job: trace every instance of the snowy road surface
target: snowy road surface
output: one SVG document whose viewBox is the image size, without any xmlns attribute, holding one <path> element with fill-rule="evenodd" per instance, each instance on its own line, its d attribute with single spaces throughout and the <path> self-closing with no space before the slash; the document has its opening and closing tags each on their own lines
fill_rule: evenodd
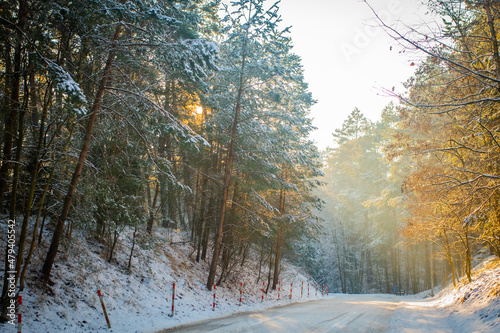
<svg viewBox="0 0 500 333">
<path fill-rule="evenodd" d="M 388 295 L 342 295 L 336 294 L 323 299 L 251 312 L 237 314 L 227 317 L 207 320 L 189 325 L 175 327 L 164 330 L 157 333 L 179 332 L 298 332 L 386 332 L 394 312 L 398 305 L 400 298 Z"/>
</svg>

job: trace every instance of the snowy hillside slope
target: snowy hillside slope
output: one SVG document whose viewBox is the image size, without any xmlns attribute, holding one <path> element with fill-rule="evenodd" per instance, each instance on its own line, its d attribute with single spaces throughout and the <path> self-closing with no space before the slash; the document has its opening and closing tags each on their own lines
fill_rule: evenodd
<svg viewBox="0 0 500 333">
<path fill-rule="evenodd" d="M 388 333 L 413 332 L 449 332 L 457 333 L 462 332 L 466 333 L 473 332 L 489 333 L 500 332 L 500 259 L 491 259 L 478 266 L 474 269 L 471 283 L 466 283 L 465 276 L 456 287 L 450 285 L 433 298 L 423 300 L 407 301 L 402 302 L 392 318 Z"/>
<path fill-rule="evenodd" d="M 285 262 L 280 276 L 283 290 L 278 301 L 278 291 L 270 292 L 261 301 L 262 279 L 257 283 L 258 270 L 255 257 L 251 255 L 244 267 L 238 265 L 234 269 L 233 278 L 224 282 L 217 288 L 215 312 L 212 310 L 213 292 L 209 292 L 205 286 L 209 262 L 196 263 L 186 235 L 160 229 L 152 238 L 143 231 L 138 238 L 130 272 L 127 267 L 131 246 L 132 230 L 124 231 L 117 246 L 112 264 L 104 259 L 104 249 L 99 243 L 87 240 L 75 234 L 70 243 L 66 242 L 59 253 L 53 272 L 52 280 L 55 284 L 47 291 L 37 280 L 37 275 L 47 248 L 40 248 L 32 263 L 23 297 L 23 332 L 150 332 L 197 320 L 228 315 L 232 313 L 308 300 L 321 297 L 320 290 L 315 298 L 314 282 L 301 270 Z M 98 288 L 102 292 L 112 328 L 108 329 L 97 293 Z M 175 315 L 170 318 L 173 281 L 176 282 Z M 16 328 L 9 324 L 0 324 L 0 332 L 17 332 Z M 240 282 L 243 282 L 242 306 L 238 306 Z M 290 283 L 293 283 L 293 297 L 289 299 Z M 263 275 L 267 281 L 267 269 L 263 267 Z M 304 286 L 302 299 L 300 295 L 302 281 Z M 307 282 L 311 284 L 307 298 Z"/>
</svg>

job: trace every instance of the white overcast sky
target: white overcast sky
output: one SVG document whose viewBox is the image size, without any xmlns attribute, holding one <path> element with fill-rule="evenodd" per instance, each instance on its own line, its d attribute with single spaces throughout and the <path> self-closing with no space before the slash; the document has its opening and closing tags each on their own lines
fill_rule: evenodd
<svg viewBox="0 0 500 333">
<path fill-rule="evenodd" d="M 382 109 L 390 102 L 398 100 L 383 95 L 382 88 L 390 89 L 394 86 L 396 94 L 404 91 L 402 84 L 412 75 L 416 67 L 411 65 L 420 55 L 410 52 L 400 53 L 403 49 L 380 28 L 371 9 L 363 0 L 282 0 L 279 4 L 279 13 L 282 18 L 281 25 L 283 29 L 289 26 L 294 47 L 293 52 L 301 56 L 306 81 L 309 85 L 309 89 L 317 103 L 312 108 L 313 125 L 318 128 L 311 136 L 321 150 L 333 145 L 332 134 L 336 128 L 340 128 L 343 122 L 356 106 L 363 114 L 372 121 L 379 120 Z M 431 21 L 426 14 L 427 8 L 421 3 L 426 0 L 367 0 L 384 22 L 402 29 L 407 25 L 411 26 Z M 266 0 L 267 7 L 271 7 L 275 0 Z M 231 0 L 223 0 L 228 5 Z"/>
<path fill-rule="evenodd" d="M 305 72 L 305 77 L 313 96 L 318 102 L 312 109 L 314 125 L 319 129 L 311 136 L 321 150 L 333 144 L 331 133 L 342 124 L 354 107 L 358 107 L 365 116 L 374 121 L 379 119 L 382 109 L 393 99 L 382 96 L 381 87 L 390 89 L 394 86 L 397 93 L 403 90 L 402 83 L 412 75 L 415 68 L 409 65 L 418 55 L 398 52 L 402 50 L 382 29 L 377 27 L 372 10 L 361 0 L 283 0 L 279 4 L 283 27 L 292 26 L 291 32 L 295 53 L 301 56 Z M 398 25 L 419 23 L 425 20 L 426 7 L 421 5 L 421 0 L 367 0 L 370 4 L 385 21 Z M 274 1 L 268 1 L 270 6 Z"/>
</svg>

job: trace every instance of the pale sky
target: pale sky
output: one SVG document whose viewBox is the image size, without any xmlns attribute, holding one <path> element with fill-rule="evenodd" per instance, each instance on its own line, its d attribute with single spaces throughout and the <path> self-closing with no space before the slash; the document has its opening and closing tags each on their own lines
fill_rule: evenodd
<svg viewBox="0 0 500 333">
<path fill-rule="evenodd" d="M 305 78 L 314 97 L 318 102 L 312 109 L 313 124 L 319 129 L 313 133 L 312 138 L 321 150 L 333 144 L 332 134 L 335 128 L 339 128 L 350 112 L 356 107 L 368 118 L 374 121 L 379 119 L 382 108 L 392 100 L 397 103 L 395 99 L 383 96 L 380 87 L 391 89 L 395 87 L 396 93 L 404 90 L 401 83 L 407 80 L 413 73 L 415 68 L 410 65 L 417 55 L 410 52 L 400 53 L 402 48 L 377 26 L 372 12 L 364 2 L 359 0 L 282 0 L 279 6 L 283 21 L 282 27 L 292 26 L 291 33 L 295 53 L 301 56 L 305 72 Z M 426 9 L 419 0 L 367 0 L 385 21 L 402 27 L 403 24 L 413 24 L 424 20 Z"/>
</svg>

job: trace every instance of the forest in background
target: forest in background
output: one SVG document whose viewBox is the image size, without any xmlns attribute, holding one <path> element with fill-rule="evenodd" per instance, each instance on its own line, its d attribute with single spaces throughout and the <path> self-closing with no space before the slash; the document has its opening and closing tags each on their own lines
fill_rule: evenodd
<svg viewBox="0 0 500 333">
<path fill-rule="evenodd" d="M 471 268 L 489 255 L 500 257 L 499 163 L 500 143 L 499 133 L 500 117 L 500 58 L 498 44 L 500 25 L 500 4 L 496 1 L 428 1 L 428 8 L 441 22 L 428 22 L 417 29 L 409 27 L 397 29 L 388 25 L 374 12 L 377 22 L 395 41 L 388 47 L 392 52 L 411 53 L 414 60 L 408 64 L 416 67 L 415 75 L 407 80 L 404 92 L 399 94 L 389 87 L 383 93 L 400 99 L 400 105 L 389 104 L 381 113 L 380 121 L 372 122 L 366 119 L 360 110 L 354 109 L 342 126 L 333 133 L 335 144 L 324 156 L 326 186 L 318 188 L 316 192 L 325 202 L 325 208 L 317 214 L 324 219 L 323 226 L 325 233 L 302 250 L 322 259 L 315 262 L 307 261 L 303 263 L 313 271 L 317 279 L 322 279 L 343 292 L 394 292 L 394 285 L 401 292 L 416 293 L 434 286 L 471 282 Z"/>
<path fill-rule="evenodd" d="M 292 53 L 292 44 L 287 29 L 280 30 L 278 7 L 259 0 L 233 2 L 231 8 L 224 10 L 218 1 L 2 1 L 1 49 L 2 123 L 2 164 L 0 170 L 0 187 L 3 213 L 18 223 L 16 258 L 5 260 L 5 265 L 15 262 L 15 280 L 22 292 L 25 284 L 25 274 L 35 248 L 46 241 L 50 244 L 40 271 L 41 279 L 49 283 L 62 239 L 70 240 L 75 229 L 105 244 L 107 261 L 111 262 L 121 232 L 128 227 L 145 234 L 156 226 L 188 231 L 197 261 L 208 260 L 212 264 L 207 276 L 207 289 L 223 281 L 237 263 L 243 265 L 251 246 L 255 246 L 269 269 L 267 280 L 276 288 L 282 251 L 295 235 L 304 233 L 305 223 L 320 201 L 309 193 L 321 173 L 318 150 L 307 137 L 311 130 L 310 107 L 314 102 L 304 81 L 299 57 Z M 8 269 L 4 269 L 2 298 L 4 310 L 7 303 Z M 52 230 L 52 239 L 41 239 L 45 228 Z M 2 250 L 7 258 L 8 247 L 3 245 Z M 219 10 L 226 12 L 221 20 Z"/>
<path fill-rule="evenodd" d="M 6 259 L 3 279 L 2 306 L 7 307 L 8 264 L 15 265 L 15 281 L 21 291 L 33 252 L 42 245 L 47 248 L 39 275 L 48 285 L 62 239 L 69 243 L 75 230 L 103 244 L 110 263 L 124 228 L 146 234 L 158 226 L 187 232 L 197 261 L 210 261 L 206 287 L 222 283 L 236 265 L 243 265 L 250 250 L 260 254 L 260 268 L 266 275 L 268 288 L 276 288 L 283 255 L 307 268 L 319 283 L 329 283 L 331 292 L 393 292 L 394 285 L 412 294 L 465 276 L 468 280 L 474 261 L 491 254 L 500 256 L 498 196 L 498 107 L 500 88 L 500 59 L 497 41 L 500 4 L 487 1 L 429 1 L 429 8 L 443 19 L 442 30 L 398 30 L 379 22 L 402 49 L 418 51 L 426 56 L 414 62 L 416 74 L 406 82 L 407 91 L 400 95 L 390 89 L 385 93 L 401 98 L 401 105 L 388 104 L 378 122 L 369 122 L 357 108 L 334 134 L 334 146 L 321 156 L 308 135 L 314 130 L 309 113 L 314 101 L 305 83 L 300 58 L 294 54 L 288 28 L 280 26 L 279 6 L 259 0 L 240 0 L 224 11 L 219 1 L 18 1 L 2 1 L 0 28 L 1 149 L 0 184 L 3 229 L 7 230 L 7 219 L 17 221 L 16 257 L 10 260 L 8 243 L 1 247 Z M 52 237 L 43 239 L 48 229 Z M 135 242 L 129 250 L 132 259 Z"/>
</svg>

